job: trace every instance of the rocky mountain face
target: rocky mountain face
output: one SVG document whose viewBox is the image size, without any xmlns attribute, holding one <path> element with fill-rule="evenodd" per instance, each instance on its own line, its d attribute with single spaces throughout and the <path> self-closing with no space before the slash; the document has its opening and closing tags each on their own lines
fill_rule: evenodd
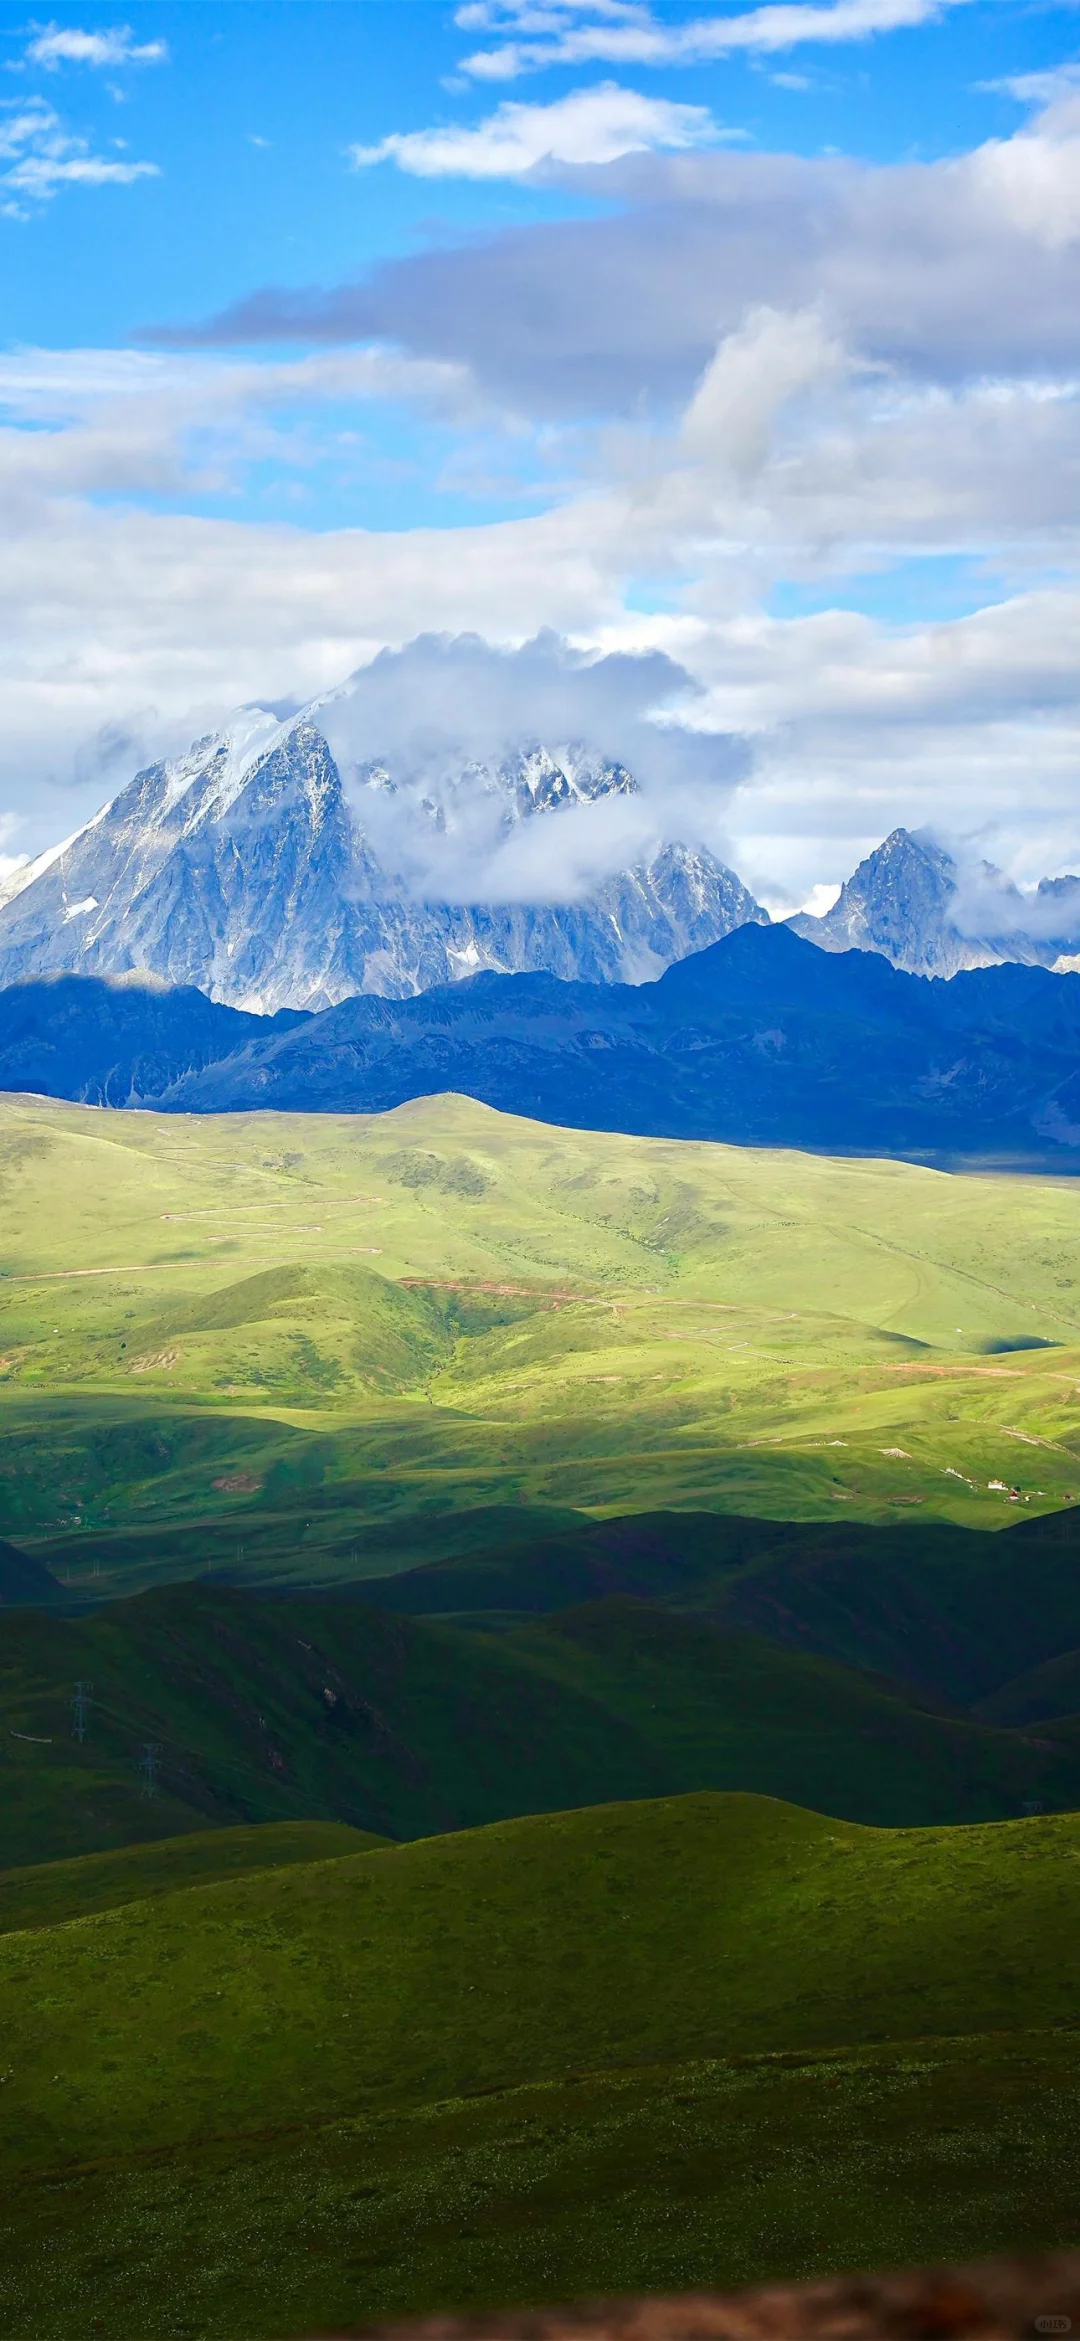
<svg viewBox="0 0 1080 2341">
<path fill-rule="evenodd" d="M 215 1001 L 263 1014 L 283 1008 L 323 1009 L 359 992 L 402 998 L 483 970 L 545 970 L 570 980 L 638 982 L 743 923 L 768 917 L 733 873 L 708 852 L 671 842 L 574 903 L 449 903 L 427 900 L 386 863 L 346 794 L 326 740 L 309 715 L 283 722 L 256 710 L 177 760 L 142 771 L 84 830 L 19 874 L 0 905 L 0 985 L 62 971 L 100 977 L 145 970 L 172 985 L 195 985 Z M 435 796 L 416 794 L 406 816 L 450 832 L 465 806 L 487 796 L 499 832 L 508 835 L 524 822 L 574 818 L 574 808 L 637 792 L 626 768 L 577 751 L 538 747 L 486 772 L 464 765 Z M 362 772 L 356 802 L 394 795 L 399 783 L 375 762 Z"/>
<path fill-rule="evenodd" d="M 909 973 L 949 977 L 960 971 L 1011 961 L 1068 971 L 1080 950 L 1080 880 L 1070 877 L 1042 881 L 1035 897 L 1026 897 L 989 863 L 962 876 L 953 857 L 931 839 L 900 828 L 860 864 L 829 912 L 819 919 L 802 913 L 785 923 L 824 950 L 878 952 Z"/>
</svg>

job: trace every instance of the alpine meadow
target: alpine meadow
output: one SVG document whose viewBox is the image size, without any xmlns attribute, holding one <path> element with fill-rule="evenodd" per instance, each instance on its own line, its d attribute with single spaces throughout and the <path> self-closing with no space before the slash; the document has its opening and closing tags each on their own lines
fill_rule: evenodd
<svg viewBox="0 0 1080 2341">
<path fill-rule="evenodd" d="M 46 23 L 0 0 L 0 612 L 0 2338 L 36 2341 L 1007 2341 L 1080 2329 L 1080 664 L 1080 74 L 1073 13 L 1057 0 L 408 0 L 133 0 L 122 22 L 62 0 Z"/>
</svg>

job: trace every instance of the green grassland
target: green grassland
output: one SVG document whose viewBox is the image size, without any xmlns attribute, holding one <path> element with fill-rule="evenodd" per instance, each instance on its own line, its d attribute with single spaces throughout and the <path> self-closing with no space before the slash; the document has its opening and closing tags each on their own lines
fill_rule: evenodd
<svg viewBox="0 0 1080 2341">
<path fill-rule="evenodd" d="M 224 1827 L 115 1848 L 106 1852 L 0 1871 L 0 1934 L 51 1925 L 192 1884 L 212 1882 L 293 1862 L 312 1862 L 383 1846 L 383 1838 L 333 1822 L 290 1822 L 252 1827 Z"/>
<path fill-rule="evenodd" d="M 198 1586 L 166 1588 L 71 1619 L 15 1610 L 0 1619 L 0 1863 L 42 1863 L 34 1889 L 43 1910 L 61 1909 L 69 1862 L 96 1855 L 105 1899 L 141 1892 L 254 1858 L 248 1841 L 312 1859 L 321 1827 L 327 1853 L 357 1830 L 404 1840 L 534 1812 L 704 1788 L 763 1791 L 873 1824 L 982 1821 L 1080 1805 L 1080 1742 L 1072 1719 L 1032 1733 L 925 1701 L 881 1679 L 719 1624 L 617 1597 L 493 1634 L 387 1615 L 329 1599 L 274 1598 Z M 72 1739 L 71 1693 L 77 1678 L 94 1685 L 85 1742 Z M 0 1873 L 0 1930 L 21 1907 L 26 1881 Z M 138 1759 L 148 1742 L 157 1748 L 155 1796 L 146 1798 Z"/>
<path fill-rule="evenodd" d="M 0 2330 L 13 2341 L 68 2341 L 77 2334 L 269 2341 L 388 2314 L 1059 2245 L 1072 2239 L 1080 2174 L 1080 2050 L 1073 1954 L 1080 1910 L 1080 1602 L 1070 1504 L 1080 1499 L 1080 1188 L 1070 1183 L 558 1131 L 441 1097 L 379 1117 L 168 1117 L 0 1099 L 0 1534 L 60 1577 L 68 1608 L 4 1607 L 0 1626 Z M 91 1684 L 86 1740 L 72 1736 L 74 1683 Z M 0 1580 L 23 1602 L 18 1556 L 0 1550 Z"/>
<path fill-rule="evenodd" d="M 0 1938 L 0 2167 L 3 2171 L 2 2326 L 14 2341 L 66 2341 L 95 2317 L 114 2335 L 280 2336 L 422 2307 L 745 2280 L 833 2267 L 1065 2244 L 1075 2227 L 1080 2065 L 1072 1949 L 1080 1917 L 1080 1819 L 1067 1815 L 955 1830 L 867 1830 L 761 1797 L 698 1795 L 553 1815 L 186 1887 Z"/>
<path fill-rule="evenodd" d="M 920 1167 L 562 1131 L 440 1097 L 370 1117 L 256 1115 L 207 1119 L 111 1113 L 28 1099 L 0 1104 L 0 1530 L 50 1562 L 75 1588 L 103 1596 L 206 1570 L 241 1581 L 329 1583 L 476 1546 L 515 1513 L 523 1529 L 664 1505 L 802 1519 L 948 1519 L 989 1527 L 1080 1494 L 1080 1189 L 1066 1181 L 949 1175 Z"/>
</svg>

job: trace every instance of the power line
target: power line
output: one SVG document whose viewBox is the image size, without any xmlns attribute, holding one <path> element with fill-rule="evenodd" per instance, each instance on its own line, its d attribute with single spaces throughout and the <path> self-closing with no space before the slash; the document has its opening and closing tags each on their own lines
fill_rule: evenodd
<svg viewBox="0 0 1080 2341">
<path fill-rule="evenodd" d="M 142 1781 L 141 1794 L 145 1799 L 154 1799 L 156 1795 L 156 1778 L 161 1749 L 159 1743 L 145 1742 L 138 1762 Z"/>
<path fill-rule="evenodd" d="M 93 1687 L 92 1683 L 80 1680 L 76 1683 L 74 1696 L 71 1703 L 74 1720 L 73 1725 L 73 1735 L 80 1744 L 86 1739 L 88 1726 L 88 1710 L 91 1703 L 90 1697 Z"/>
</svg>

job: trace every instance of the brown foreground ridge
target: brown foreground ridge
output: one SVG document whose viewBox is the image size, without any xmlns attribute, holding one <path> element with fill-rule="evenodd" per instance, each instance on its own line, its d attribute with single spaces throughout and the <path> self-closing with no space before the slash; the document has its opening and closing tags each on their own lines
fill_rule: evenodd
<svg viewBox="0 0 1080 2341">
<path fill-rule="evenodd" d="M 1042 2341 L 1045 2336 L 1080 2336 L 1080 2252 L 1035 2259 L 1005 2260 L 882 2275 L 852 2275 L 798 2285 L 776 2284 L 737 2293 L 705 2293 L 473 2316 L 442 2314 L 405 2323 L 354 2326 L 331 2341 Z"/>
</svg>

